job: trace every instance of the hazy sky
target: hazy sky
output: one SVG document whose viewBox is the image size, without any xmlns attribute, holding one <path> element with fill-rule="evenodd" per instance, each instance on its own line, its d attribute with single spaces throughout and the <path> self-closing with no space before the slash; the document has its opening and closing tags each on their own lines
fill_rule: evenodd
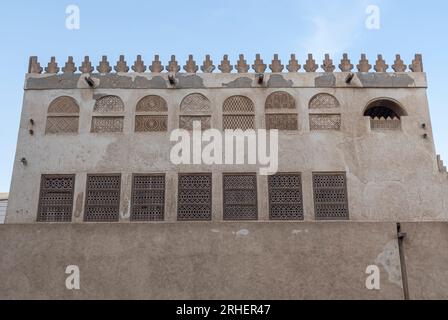
<svg viewBox="0 0 448 320">
<path fill-rule="evenodd" d="M 277 52 L 285 64 L 291 53 L 295 53 L 303 65 L 307 52 L 312 52 L 320 62 L 324 53 L 332 53 L 336 65 L 344 52 L 348 52 L 353 64 L 357 64 L 361 53 L 367 53 L 372 65 L 378 53 L 382 53 L 391 66 L 397 52 L 409 65 L 415 53 L 422 53 L 429 83 L 428 92 L 437 150 L 448 162 L 448 130 L 444 120 L 448 115 L 447 99 L 443 95 L 447 89 L 448 67 L 447 59 L 448 45 L 448 2 L 439 0 L 418 1 L 412 0 L 382 0 L 378 1 L 350 0 L 277 0 L 273 1 L 257 0 L 241 0 L 139 1 L 135 0 L 119 1 L 60 1 L 31 1 L 17 0 L 1 2 L 0 36 L 2 41 L 1 64 L 3 71 L 0 81 L 2 115 L 0 119 L 0 193 L 9 190 L 17 138 L 23 93 L 23 86 L 29 55 L 37 55 L 44 68 L 52 55 L 56 56 L 61 67 L 71 54 L 79 65 L 84 55 L 89 55 L 96 66 L 102 54 L 108 55 L 110 63 L 114 64 L 120 54 L 125 54 L 128 64 L 132 64 L 137 54 L 142 54 L 148 64 L 154 55 L 158 53 L 165 64 L 171 54 L 176 54 L 178 62 L 183 65 L 189 54 L 194 54 L 197 62 L 201 62 L 205 54 L 210 54 L 217 64 L 225 53 L 234 63 L 238 54 L 243 53 L 248 61 L 252 61 L 256 53 L 260 53 L 267 63 Z M 65 28 L 66 7 L 71 4 L 78 5 L 81 13 L 80 30 L 69 30 Z M 365 27 L 366 9 L 370 5 L 377 5 L 381 11 L 380 30 L 370 30 Z"/>
</svg>

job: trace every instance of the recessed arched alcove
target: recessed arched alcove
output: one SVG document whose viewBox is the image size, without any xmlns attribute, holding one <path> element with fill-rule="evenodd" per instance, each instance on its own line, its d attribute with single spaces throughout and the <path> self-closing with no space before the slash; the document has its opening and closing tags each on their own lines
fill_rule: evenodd
<svg viewBox="0 0 448 320">
<path fill-rule="evenodd" d="M 401 119 L 403 116 L 407 116 L 407 113 L 403 107 L 396 101 L 392 99 L 382 98 L 381 99 L 377 99 L 369 103 L 365 109 L 364 116 L 370 118 L 370 126 L 372 130 L 397 130 L 401 129 Z"/>
</svg>

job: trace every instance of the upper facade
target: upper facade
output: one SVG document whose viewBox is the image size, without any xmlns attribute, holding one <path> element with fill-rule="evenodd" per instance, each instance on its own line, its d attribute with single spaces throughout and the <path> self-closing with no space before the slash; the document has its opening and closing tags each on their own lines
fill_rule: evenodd
<svg viewBox="0 0 448 320">
<path fill-rule="evenodd" d="M 148 67 L 139 55 L 130 68 L 122 55 L 113 68 L 104 56 L 95 69 L 87 56 L 78 68 L 71 56 L 61 69 L 53 57 L 44 71 L 35 57 L 31 57 L 25 83 L 25 94 L 6 223 L 85 222 L 150 222 L 256 220 L 316 221 L 323 220 L 379 221 L 448 220 L 448 182 L 446 169 L 435 151 L 426 92 L 427 83 L 421 55 L 417 55 L 407 66 L 398 54 L 390 68 L 381 55 L 370 63 L 364 54 L 356 65 L 345 54 L 338 65 L 327 55 L 320 65 L 311 55 L 301 64 L 294 55 L 284 64 L 276 54 L 270 63 L 265 63 L 258 54 L 252 64 L 241 55 L 233 64 L 226 55 L 216 66 L 208 55 L 199 67 L 191 55 L 182 67 L 174 57 L 165 65 L 156 57 Z M 221 132 L 229 129 L 278 131 L 278 173 L 268 176 L 259 175 L 257 164 L 176 164 L 169 158 L 173 145 L 169 135 L 176 129 L 192 130 L 195 122 L 200 123 L 202 130 L 215 129 Z"/>
</svg>

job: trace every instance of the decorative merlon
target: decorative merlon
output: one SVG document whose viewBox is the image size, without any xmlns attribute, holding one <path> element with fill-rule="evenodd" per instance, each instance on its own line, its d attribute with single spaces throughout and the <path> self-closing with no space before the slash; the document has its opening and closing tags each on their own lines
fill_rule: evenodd
<svg viewBox="0 0 448 320">
<path fill-rule="evenodd" d="M 282 64 L 278 54 L 275 54 L 269 67 L 264 63 L 260 54 L 256 54 L 253 65 L 248 64 L 244 56 L 240 53 L 239 58 L 233 67 L 228 55 L 224 55 L 220 63 L 217 68 L 221 73 L 230 73 L 235 71 L 238 73 L 249 73 L 251 68 L 254 73 L 266 73 L 268 67 L 272 73 L 280 73 L 284 72 L 285 66 Z M 82 73 L 89 74 L 94 72 L 95 68 L 93 67 L 89 56 L 86 56 L 78 69 L 73 60 L 73 57 L 69 57 L 64 67 L 59 68 L 55 57 L 52 57 L 45 70 L 45 74 L 57 74 L 61 71 L 65 74 L 74 74 L 78 70 Z M 144 73 L 148 70 L 152 73 L 161 73 L 165 70 L 171 73 L 179 73 L 181 68 L 173 54 L 165 69 L 157 54 L 151 64 L 147 69 L 141 55 L 138 55 L 132 67 L 132 71 L 138 73 Z M 308 54 L 303 67 L 304 71 L 308 73 L 322 72 L 329 73 L 335 73 L 336 67 L 332 59 L 329 54 L 325 54 L 322 65 L 317 64 L 315 59 L 312 54 Z M 405 63 L 397 53 L 392 68 L 394 73 L 415 72 L 419 73 L 423 72 L 423 63 L 421 54 L 416 54 L 409 67 Z M 210 73 L 214 72 L 216 68 L 210 55 L 206 56 L 200 69 L 194 59 L 193 55 L 189 55 L 183 68 L 186 73 L 196 73 L 200 70 L 204 73 Z M 358 64 L 356 66 L 358 72 L 365 73 L 372 73 L 372 65 L 370 64 L 366 54 L 362 54 Z M 373 69 L 378 73 L 390 73 L 388 64 L 380 53 L 375 62 Z M 36 56 L 32 56 L 29 60 L 28 74 L 41 74 L 44 70 L 41 66 Z M 295 54 L 291 54 L 286 70 L 290 73 L 297 73 L 302 68 Z M 99 74 L 107 74 L 112 72 L 112 68 L 109 63 L 105 55 L 100 60 L 96 70 Z M 352 64 L 348 54 L 343 54 L 339 67 L 342 72 L 352 72 L 354 65 Z M 130 71 L 125 58 L 122 54 L 113 70 L 118 73 L 126 73 Z"/>
<path fill-rule="evenodd" d="M 447 173 L 447 169 L 445 165 L 444 164 L 443 160 L 442 160 L 440 155 L 437 155 L 437 159 L 438 167 L 439 171 L 443 173 Z"/>
</svg>

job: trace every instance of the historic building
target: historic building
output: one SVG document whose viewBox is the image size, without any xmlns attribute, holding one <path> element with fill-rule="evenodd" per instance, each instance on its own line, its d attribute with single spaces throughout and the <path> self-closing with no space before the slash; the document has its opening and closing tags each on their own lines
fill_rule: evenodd
<svg viewBox="0 0 448 320">
<path fill-rule="evenodd" d="M 71 56 L 61 69 L 53 57 L 44 69 L 35 57 L 30 57 L 18 142 L 6 221 L 0 232 L 0 256 L 5 257 L 0 267 L 1 297 L 104 298 L 237 298 L 354 298 L 447 297 L 448 281 L 443 275 L 448 255 L 441 251 L 448 214 L 448 173 L 435 149 L 426 91 L 427 81 L 420 54 L 407 65 L 398 54 L 390 68 L 381 55 L 370 63 L 365 54 L 357 64 L 345 54 L 339 64 L 326 55 L 322 65 L 311 55 L 302 63 L 293 55 L 284 63 L 276 54 L 270 64 L 257 55 L 252 64 L 242 55 L 233 63 L 226 54 L 221 61 L 212 61 L 208 55 L 200 67 L 191 55 L 182 67 L 173 56 L 166 66 L 157 57 L 148 66 L 139 55 L 130 68 L 123 55 L 114 66 L 104 56 L 96 67 L 87 57 L 77 66 Z M 203 130 L 278 130 L 278 169 L 276 175 L 259 174 L 260 164 L 174 164 L 170 157 L 174 142 L 169 139 L 175 128 L 191 132 L 198 122 Z M 57 273 L 68 265 L 79 265 L 85 280 L 78 294 L 69 292 L 64 287 L 64 274 Z M 382 292 L 368 291 L 365 287 L 365 267 L 378 264 L 383 272 Z"/>
<path fill-rule="evenodd" d="M 43 72 L 35 57 L 30 58 L 29 73 L 26 78 L 24 103 L 8 213 L 6 223 L 61 222 L 196 221 L 247 220 L 290 220 L 415 221 L 448 219 L 447 204 L 444 199 L 448 186 L 447 173 L 435 151 L 421 57 L 417 55 L 408 69 L 398 55 L 390 73 L 382 55 L 378 56 L 373 73 L 365 54 L 357 65 L 358 73 L 352 73 L 354 66 L 345 54 L 339 66 L 342 72 L 335 72 L 336 66 L 327 54 L 321 67 L 325 73 L 317 73 L 319 66 L 310 54 L 302 71 L 294 54 L 285 67 L 276 55 L 270 65 L 271 73 L 266 73 L 267 66 L 258 54 L 252 66 L 254 73 L 249 73 L 250 66 L 242 55 L 234 67 L 225 55 L 218 68 L 222 73 L 212 73 L 215 67 L 208 55 L 200 69 L 191 55 L 183 68 L 184 74 L 174 56 L 164 69 L 157 56 L 148 69 L 139 55 L 131 71 L 122 55 L 117 63 L 114 72 L 105 56 L 95 70 L 87 56 L 78 70 L 71 57 L 60 72 L 54 57 Z M 257 175 L 257 165 L 174 165 L 170 159 L 170 133 L 177 128 L 192 130 L 194 121 L 200 122 L 202 129 L 279 129 L 279 159 L 278 174 L 269 177 Z"/>
</svg>

